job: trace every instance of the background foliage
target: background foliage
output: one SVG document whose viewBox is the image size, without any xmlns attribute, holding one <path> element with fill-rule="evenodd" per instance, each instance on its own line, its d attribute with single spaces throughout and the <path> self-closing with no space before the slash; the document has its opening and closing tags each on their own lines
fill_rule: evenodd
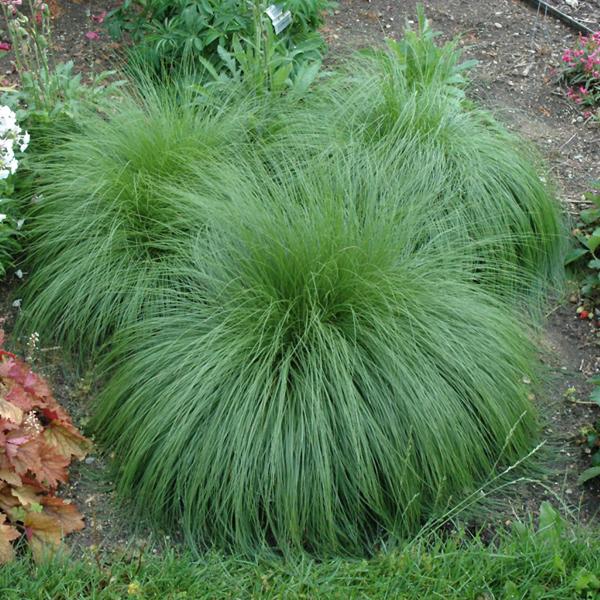
<svg viewBox="0 0 600 600">
<path fill-rule="evenodd" d="M 109 14 L 106 22 L 109 33 L 118 38 L 126 31 L 131 35 L 134 42 L 133 55 L 137 61 L 151 65 L 156 69 L 177 67 L 182 64 L 192 68 L 200 66 L 203 62 L 199 57 L 209 62 L 219 72 L 228 65 L 223 53 L 233 53 L 235 43 L 256 44 L 259 35 L 271 26 L 264 12 L 268 3 L 257 0 L 126 0 L 123 4 Z M 273 43 L 279 55 L 288 55 L 292 50 L 295 63 L 300 59 L 319 60 L 324 43 L 316 31 L 322 22 L 323 13 L 334 5 L 328 0 L 286 0 L 281 4 L 294 15 L 292 23 Z"/>
</svg>

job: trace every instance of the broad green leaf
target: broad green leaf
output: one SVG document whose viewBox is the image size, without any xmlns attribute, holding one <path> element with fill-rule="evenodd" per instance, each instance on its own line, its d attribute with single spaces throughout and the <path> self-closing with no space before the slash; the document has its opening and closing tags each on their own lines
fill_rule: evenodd
<svg viewBox="0 0 600 600">
<path fill-rule="evenodd" d="M 578 479 L 578 484 L 582 484 L 600 475 L 600 466 L 595 467 L 591 467 L 582 472 Z"/>
<path fill-rule="evenodd" d="M 600 580 L 591 572 L 584 568 L 580 572 L 577 576 L 575 580 L 575 588 L 577 592 L 580 592 L 588 590 L 596 590 L 600 589 Z"/>
<path fill-rule="evenodd" d="M 595 251 L 600 245 L 600 228 L 596 228 L 592 234 L 587 241 L 587 245 L 591 252 L 595 252 Z"/>
<path fill-rule="evenodd" d="M 321 66 L 321 62 L 315 62 L 308 65 L 303 65 L 299 70 L 293 82 L 293 93 L 297 96 L 301 97 L 305 95 L 311 85 L 317 77 Z"/>
<path fill-rule="evenodd" d="M 566 574 L 566 565 L 564 559 L 557 552 L 553 559 L 553 569 L 558 575 L 563 576 Z"/>
<path fill-rule="evenodd" d="M 592 208 L 581 211 L 580 216 L 581 220 L 586 224 L 590 224 L 599 219 L 600 219 L 600 208 Z"/>
<path fill-rule="evenodd" d="M 574 248 L 566 255 L 564 263 L 566 265 L 570 264 L 576 261 L 582 257 L 588 254 L 590 252 L 585 248 Z"/>
<path fill-rule="evenodd" d="M 560 542 L 560 536 L 562 529 L 562 519 L 559 514 L 549 502 L 545 501 L 540 504 L 538 535 L 547 541 L 555 544 Z"/>
<path fill-rule="evenodd" d="M 517 585 L 513 581 L 507 580 L 504 586 L 504 595 L 503 597 L 507 600 L 520 600 L 522 596 Z"/>
<path fill-rule="evenodd" d="M 593 192 L 588 192 L 584 194 L 584 195 L 586 199 L 587 200 L 595 204 L 600 207 L 600 194 L 597 194 Z"/>
</svg>

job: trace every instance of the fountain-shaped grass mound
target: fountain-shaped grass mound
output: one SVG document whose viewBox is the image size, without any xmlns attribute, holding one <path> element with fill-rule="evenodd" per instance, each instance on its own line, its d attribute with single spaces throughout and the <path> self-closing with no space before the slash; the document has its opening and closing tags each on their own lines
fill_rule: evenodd
<svg viewBox="0 0 600 600">
<path fill-rule="evenodd" d="M 315 89 L 304 105 L 291 114 L 279 137 L 272 139 L 267 149 L 273 162 L 285 161 L 292 148 L 302 148 L 298 154 L 329 161 L 334 155 L 355 156 L 361 152 L 370 156 L 387 174 L 389 186 L 401 190 L 409 179 L 416 195 L 443 215 L 463 218 L 462 232 L 470 240 L 483 243 L 479 254 L 482 265 L 489 265 L 498 272 L 492 277 L 478 279 L 493 292 L 522 304 L 528 304 L 533 313 L 544 302 L 548 290 L 561 284 L 564 276 L 563 261 L 567 237 L 562 210 L 534 148 L 509 131 L 490 114 L 466 98 L 466 73 L 474 61 L 462 63 L 456 42 L 437 47 L 434 34 L 421 12 L 417 32 L 408 30 L 401 41 L 389 40 L 387 48 L 349 58 L 334 75 Z M 497 239 L 494 247 L 484 242 L 491 237 Z"/>
<path fill-rule="evenodd" d="M 33 167 L 37 185 L 35 202 L 28 219 L 31 237 L 27 259 L 29 275 L 22 290 L 24 311 L 19 324 L 28 332 L 37 330 L 44 339 L 51 339 L 84 358 L 89 358 L 114 331 L 141 318 L 163 304 L 165 295 L 174 285 L 168 267 L 170 261 L 182 252 L 187 253 L 192 240 L 203 227 L 205 206 L 227 201 L 239 186 L 237 161 L 244 142 L 242 125 L 250 111 L 242 101 L 221 103 L 176 87 L 159 88 L 146 83 L 140 91 L 124 94 L 109 117 L 90 114 L 79 131 L 70 134 L 65 142 L 37 160 Z"/>
<path fill-rule="evenodd" d="M 180 265 L 180 278 L 188 283 L 166 312 L 118 334 L 107 363 L 115 367 L 100 400 L 93 428 L 106 447 L 115 451 L 119 466 L 118 487 L 152 523 L 182 532 L 193 547 L 214 546 L 249 553 L 262 549 L 305 550 L 317 554 L 365 552 L 386 535 L 411 535 L 427 519 L 455 502 L 493 473 L 497 465 L 511 463 L 527 452 L 535 434 L 535 419 L 522 378 L 531 376 L 532 352 L 523 328 L 506 308 L 472 280 L 468 246 L 457 249 L 442 236 L 423 241 L 422 220 L 434 216 L 354 199 L 330 193 L 335 187 L 310 174 L 287 187 L 265 184 L 258 205 L 215 217 L 210 234 L 199 239 L 192 262 Z"/>
</svg>

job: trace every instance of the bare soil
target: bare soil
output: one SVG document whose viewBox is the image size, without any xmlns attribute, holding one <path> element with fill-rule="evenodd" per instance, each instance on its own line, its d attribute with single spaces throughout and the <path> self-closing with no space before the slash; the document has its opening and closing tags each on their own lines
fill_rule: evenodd
<svg viewBox="0 0 600 600">
<path fill-rule="evenodd" d="M 576 41 L 577 32 L 519 0 L 496 0 L 492 3 L 461 0 L 429 0 L 424 6 L 434 28 L 442 32 L 442 40 L 460 36 L 465 58 L 476 58 L 480 63 L 472 74 L 471 96 L 496 113 L 500 120 L 535 144 L 546 160 L 566 209 L 574 218 L 585 205 L 582 194 L 590 189 L 591 180 L 600 178 L 600 127 L 583 116 L 577 107 L 567 100 L 556 78 L 562 52 Z M 600 505 L 600 484 L 577 485 L 577 477 L 589 464 L 589 457 L 576 442 L 582 428 L 600 418 L 600 408 L 588 403 L 590 375 L 600 372 L 600 331 L 591 322 L 578 319 L 575 308 L 580 304 L 575 282 L 565 298 L 559 299 L 548 315 L 547 325 L 539 337 L 540 355 L 546 369 L 547 382 L 536 398 L 546 421 L 542 436 L 548 448 L 549 470 L 538 482 L 521 485 L 520 493 L 506 501 L 489 526 L 496 527 L 527 510 L 535 512 L 543 499 L 552 499 L 570 508 L 584 521 L 593 519 Z M 72 470 L 72 482 L 66 493 L 74 497 L 89 523 L 85 531 L 70 537 L 70 543 L 78 548 L 93 545 L 114 548 L 129 544 L 134 532 L 126 511 L 117 505 L 106 459 L 96 454 Z M 385 37 L 400 38 L 406 22 L 415 22 L 417 0 L 341 0 L 322 31 L 330 47 L 329 61 L 362 47 L 384 43 Z M 72 59 L 83 72 L 99 71 L 123 62 L 119 44 L 114 44 L 91 17 L 111 8 L 111 3 L 98 0 L 78 3 L 62 0 L 56 5 L 55 37 L 59 59 Z M 85 423 L 90 389 L 68 369 L 64 369 L 60 350 L 45 351 L 41 360 L 59 398 Z M 600 0 L 580 0 L 576 9 L 558 0 L 551 0 L 560 8 L 597 29 L 600 19 Z M 85 32 L 100 31 L 99 40 L 87 40 Z M 15 311 L 8 302 L 6 312 Z M 137 537 L 136 545 L 145 543 Z"/>
<path fill-rule="evenodd" d="M 549 5 L 553 6 L 594 31 L 600 30 L 600 0 L 546 0 Z"/>
</svg>

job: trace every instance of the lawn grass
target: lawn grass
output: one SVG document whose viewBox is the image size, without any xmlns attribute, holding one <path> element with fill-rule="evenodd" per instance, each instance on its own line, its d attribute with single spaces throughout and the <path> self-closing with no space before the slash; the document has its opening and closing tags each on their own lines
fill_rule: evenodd
<svg viewBox="0 0 600 600">
<path fill-rule="evenodd" d="M 61 559 L 38 567 L 26 559 L 0 568 L 0 597 L 4 600 L 113 600 L 137 597 L 146 600 L 259 599 L 306 599 L 475 600 L 556 600 L 591 599 L 600 597 L 600 537 L 594 529 L 566 527 L 551 511 L 541 525 L 517 523 L 499 532 L 492 541 L 483 542 L 481 537 L 458 533 L 442 538 L 439 534 L 378 555 L 368 560 L 350 560 L 338 558 L 320 562 L 304 557 L 291 562 L 280 559 L 247 560 L 210 553 L 198 559 L 170 550 L 161 555 L 116 552 L 108 557 L 97 557 L 91 551 L 78 560 Z"/>
</svg>

